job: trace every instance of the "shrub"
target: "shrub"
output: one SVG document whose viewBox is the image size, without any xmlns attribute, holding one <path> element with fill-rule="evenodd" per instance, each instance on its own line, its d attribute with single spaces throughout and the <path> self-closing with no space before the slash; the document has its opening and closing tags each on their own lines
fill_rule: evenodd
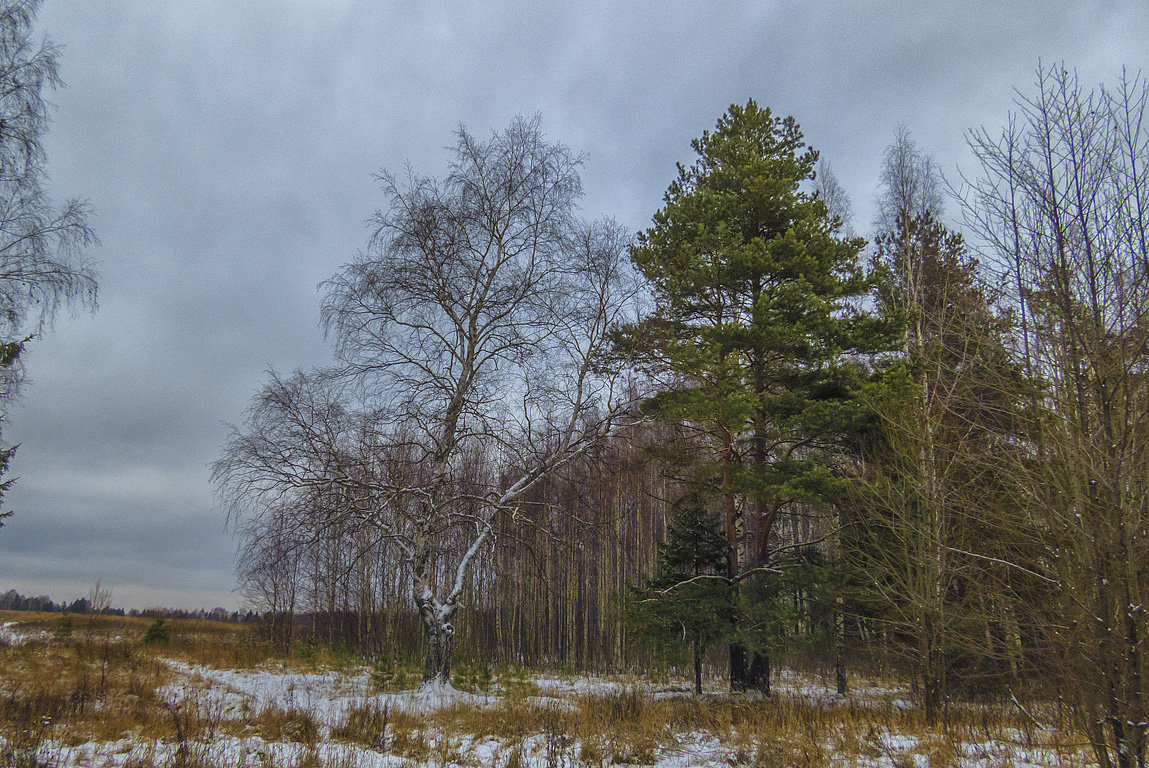
<svg viewBox="0 0 1149 768">
<path fill-rule="evenodd" d="M 149 626 L 142 640 L 144 645 L 167 644 L 170 640 L 170 628 L 165 622 L 164 618 L 157 618 L 154 623 Z"/>
<path fill-rule="evenodd" d="M 461 665 L 453 678 L 452 684 L 456 689 L 471 693 L 488 693 L 492 684 L 492 674 L 489 666 L 483 663 Z"/>
<path fill-rule="evenodd" d="M 302 660 L 310 662 L 315 662 L 319 656 L 320 646 L 318 640 L 314 635 L 309 635 L 300 642 L 295 651 L 295 656 Z"/>
<path fill-rule="evenodd" d="M 351 650 L 341 643 L 328 651 L 327 655 L 327 659 L 330 664 L 337 669 L 345 669 L 355 664 L 359 661 L 359 657 Z"/>
<path fill-rule="evenodd" d="M 71 635 L 74 628 L 74 624 L 72 616 L 65 614 L 58 618 L 55 624 L 55 634 L 58 640 L 67 640 Z"/>
</svg>

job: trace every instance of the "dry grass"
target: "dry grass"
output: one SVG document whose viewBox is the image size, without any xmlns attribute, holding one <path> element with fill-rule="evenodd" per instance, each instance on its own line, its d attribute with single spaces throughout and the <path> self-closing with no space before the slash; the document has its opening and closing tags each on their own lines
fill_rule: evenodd
<svg viewBox="0 0 1149 768">
<path fill-rule="evenodd" d="M 115 742 L 121 740 L 160 741 L 179 745 L 210 741 L 218 732 L 219 718 L 192 701 L 176 705 L 160 697 L 161 688 L 173 681 L 173 675 L 161 659 L 182 656 L 235 660 L 234 648 L 242 648 L 245 642 L 229 627 L 208 622 L 173 622 L 178 628 L 168 645 L 147 647 L 140 641 L 153 620 L 143 618 L 0 612 L 0 622 L 16 621 L 27 641 L 17 645 L 0 644 L 0 733 L 7 741 L 0 749 L 0 766 L 51 766 L 42 745 L 49 740 L 66 747 L 91 742 Z M 189 766 L 190 752 L 185 749 L 180 760 Z M 146 766 L 147 756 L 129 759 Z"/>
<path fill-rule="evenodd" d="M 182 682 L 166 659 L 223 669 L 254 669 L 274 658 L 244 627 L 200 621 L 171 621 L 169 643 L 145 646 L 141 641 L 152 619 L 75 616 L 66 632 L 57 614 L 0 614 L 0 622 L 13 621 L 39 638 L 17 645 L 0 645 L 0 765 L 15 768 L 52 768 L 61 764 L 57 747 L 106 744 L 131 751 L 116 762 L 128 768 L 215 768 L 239 763 L 277 768 L 351 768 L 365 751 L 397 756 L 404 765 L 454 765 L 499 768 L 648 765 L 667 758 L 768 768 L 838 766 L 930 766 L 1085 765 L 1079 741 L 1039 706 L 952 704 L 944 726 L 930 726 L 918 710 L 877 696 L 844 699 L 783 693 L 763 702 L 731 695 L 655 697 L 640 681 L 608 692 L 546 696 L 526 673 L 511 671 L 495 678 L 496 695 L 482 705 L 459 704 L 421 715 L 412 714 L 382 698 L 365 696 L 340 723 L 321 724 L 308 712 L 271 705 L 226 711 L 206 692 L 186 686 L 178 703 L 163 688 Z M 276 659 L 276 667 L 296 671 L 337 668 L 350 677 L 368 675 L 366 669 L 320 651 L 306 659 Z M 258 744 L 283 746 L 277 753 L 258 752 Z M 241 755 L 223 750 L 224 743 L 242 744 Z M 1051 722 L 1036 724 L 1035 711 Z"/>
</svg>

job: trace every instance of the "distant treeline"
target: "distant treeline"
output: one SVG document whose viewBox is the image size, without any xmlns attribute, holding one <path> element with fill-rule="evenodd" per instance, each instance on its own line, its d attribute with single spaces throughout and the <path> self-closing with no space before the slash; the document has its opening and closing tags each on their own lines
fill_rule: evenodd
<svg viewBox="0 0 1149 768">
<path fill-rule="evenodd" d="M 259 618 L 259 614 L 253 611 L 229 611 L 221 607 L 216 607 L 210 610 L 201 609 L 191 610 L 168 608 L 126 609 L 106 607 L 97 612 L 103 615 L 177 619 L 196 619 L 240 623 L 254 621 Z M 10 590 L 0 595 L 0 610 L 72 613 L 93 613 L 89 597 L 81 597 L 69 602 L 56 603 L 48 596 L 25 597 L 14 590 Z"/>
</svg>

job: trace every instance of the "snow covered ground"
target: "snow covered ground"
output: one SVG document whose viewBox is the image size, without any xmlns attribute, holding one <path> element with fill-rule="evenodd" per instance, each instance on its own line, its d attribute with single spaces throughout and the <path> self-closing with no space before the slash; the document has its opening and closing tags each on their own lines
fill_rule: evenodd
<svg viewBox="0 0 1149 768">
<path fill-rule="evenodd" d="M 1051 732 L 997 727 L 992 736 L 978 731 L 975 717 L 948 735 L 921 726 L 906 691 L 892 684 L 856 680 L 848 696 L 839 696 L 823 679 L 784 670 L 777 675 L 770 699 L 730 695 L 720 681 L 712 681 L 701 699 L 695 697 L 686 681 L 651 682 L 635 676 L 574 676 L 525 674 L 495 683 L 487 694 L 466 693 L 449 687 L 381 693 L 373 686 L 368 668 L 356 665 L 334 669 L 276 662 L 245 669 L 216 668 L 165 657 L 166 683 L 156 689 L 156 705 L 174 722 L 197 723 L 195 733 L 180 739 L 129 729 L 105 741 L 53 738 L 54 731 L 25 749 L 26 765 L 42 768 L 232 768 L 406 768 L 442 766 L 477 768 L 562 768 L 579 766 L 644 765 L 666 768 L 701 766 L 851 766 L 858 768 L 1046 768 L 1093 765 L 1091 755 L 1078 749 L 1050 748 Z M 50 632 L 23 632 L 12 621 L 0 625 L 0 643 L 25 646 L 31 640 L 51 642 Z"/>
<path fill-rule="evenodd" d="M 205 709 L 232 719 L 258 713 L 270 707 L 286 711 L 299 710 L 306 712 L 318 723 L 329 728 L 345 721 L 349 708 L 369 706 L 419 714 L 454 705 L 489 705 L 497 700 L 493 697 L 485 697 L 454 690 L 414 690 L 395 693 L 378 693 L 373 690 L 367 670 L 360 668 L 349 671 L 326 670 L 310 673 L 271 668 L 252 670 L 221 670 L 195 666 L 170 660 L 169 667 L 180 674 L 180 683 L 167 685 L 160 695 L 172 704 L 192 699 Z"/>
<path fill-rule="evenodd" d="M 314 766 L 380 768 L 446 765 L 536 768 L 613 764 L 640 764 L 666 768 L 689 768 L 693 766 L 788 765 L 768 749 L 755 751 L 726 734 L 698 731 L 666 732 L 645 759 L 630 763 L 624 750 L 613 757 L 599 749 L 588 760 L 578 741 L 567 739 L 556 744 L 552 734 L 540 733 L 513 740 L 452 733 L 433 723 L 432 714 L 447 707 L 499 708 L 501 698 L 447 690 L 374 693 L 366 670 L 301 672 L 272 667 L 254 670 L 214 669 L 170 661 L 178 680 L 164 687 L 161 698 L 173 705 L 190 703 L 204 715 L 221 722 L 242 721 L 268 710 L 304 713 L 320 726 L 312 744 L 222 733 L 183 745 L 182 764 L 198 766 Z M 809 765 L 846 765 L 870 768 L 989 768 L 993 766 L 1040 768 L 1058 765 L 1058 754 L 1018 743 L 976 741 L 957 744 L 941 762 L 921 738 L 878 728 L 863 752 L 836 759 L 828 738 L 827 751 Z M 354 709 L 391 710 L 426 719 L 426 759 L 340 740 L 332 735 Z M 169 742 L 126 738 L 110 742 L 72 745 L 48 744 L 44 754 L 53 758 L 47 765 L 111 768 L 176 765 L 182 746 Z M 654 700 L 691 697 L 687 686 L 650 686 L 637 679 L 541 676 L 532 679 L 539 693 L 526 699 L 531 706 L 569 710 L 583 697 L 619 695 L 636 690 Z M 787 673 L 777 684 L 778 697 L 830 703 L 838 697 L 819 681 Z M 854 700 L 898 707 L 908 706 L 899 690 L 870 685 L 849 695 Z M 764 700 L 750 706 L 773 706 Z"/>
</svg>

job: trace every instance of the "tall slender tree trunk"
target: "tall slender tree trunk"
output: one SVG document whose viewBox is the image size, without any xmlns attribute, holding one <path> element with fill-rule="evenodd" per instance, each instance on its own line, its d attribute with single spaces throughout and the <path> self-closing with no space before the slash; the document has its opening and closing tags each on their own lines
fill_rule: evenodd
<svg viewBox="0 0 1149 768">
<path fill-rule="evenodd" d="M 835 598 L 832 619 L 835 650 L 835 662 L 836 690 L 839 695 L 845 695 L 848 691 L 847 672 L 845 658 L 846 602 L 842 591 L 843 587 L 840 581 L 836 585 L 837 594 Z M 842 506 L 837 508 L 837 532 L 834 536 L 833 541 L 835 563 L 840 569 L 842 561 L 842 532 L 845 528 Z"/>
<path fill-rule="evenodd" d="M 726 466 L 723 474 L 725 523 L 727 542 L 727 577 L 732 580 L 732 600 L 736 607 L 739 603 L 737 582 L 733 581 L 738 575 L 740 542 L 738 514 L 735 495 L 733 491 L 733 475 L 732 466 L 736 460 L 734 452 L 732 436 L 729 431 L 723 429 L 723 455 Z M 746 648 L 737 638 L 739 617 L 735 615 L 733 619 L 732 633 L 735 637 L 729 647 L 729 676 L 731 689 L 737 691 L 746 690 L 748 679 L 748 661 Z"/>
<path fill-rule="evenodd" d="M 926 722 L 931 725 L 936 724 L 943 710 L 946 696 L 945 655 L 937 638 L 937 622 L 934 616 L 928 614 L 924 620 L 923 630 L 919 642 L 919 661 L 921 672 L 922 693 L 925 706 Z"/>
<path fill-rule="evenodd" d="M 847 671 L 845 661 L 845 629 L 844 600 L 840 594 L 836 600 L 835 608 L 833 616 L 834 630 L 836 691 L 840 695 L 845 695 L 848 691 Z"/>
<path fill-rule="evenodd" d="M 702 691 L 701 653 L 701 651 L 699 639 L 697 633 L 692 642 L 693 665 L 695 689 L 696 694 L 701 695 Z"/>
</svg>

